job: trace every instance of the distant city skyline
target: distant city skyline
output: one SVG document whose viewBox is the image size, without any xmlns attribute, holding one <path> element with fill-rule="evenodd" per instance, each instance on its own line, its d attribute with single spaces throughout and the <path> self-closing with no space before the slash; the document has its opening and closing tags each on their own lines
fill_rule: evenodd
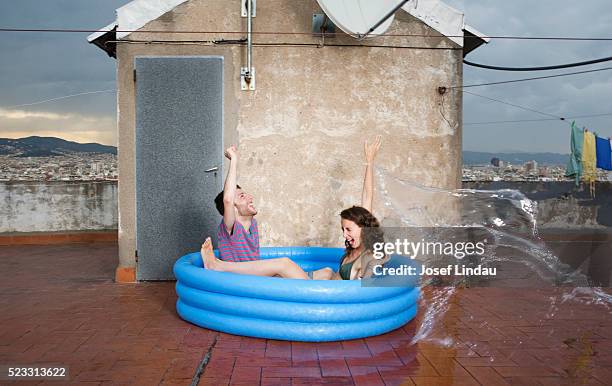
<svg viewBox="0 0 612 386">
<path fill-rule="evenodd" d="M 115 89 L 115 61 L 85 41 L 88 33 L 32 33 L 0 32 L 0 89 L 0 137 L 16 138 L 34 135 L 59 137 L 79 142 L 93 142 L 117 146 L 115 92 L 98 93 L 27 106 L 31 103 L 83 92 Z M 588 2 L 541 0 L 537 2 L 486 0 L 473 1 L 447 0 L 449 4 L 465 12 L 467 23 L 489 36 L 547 36 L 610 37 L 609 27 L 612 4 L 605 0 L 592 0 Z M 463 150 L 495 152 L 544 152 L 567 153 L 569 149 L 569 122 L 556 121 L 486 124 L 473 123 L 547 118 L 542 115 L 463 93 L 464 107 Z M 470 92 L 520 105 L 557 116 L 568 116 L 612 113 L 612 70 L 594 73 L 503 85 L 469 88 Z M 115 19 L 115 8 L 128 4 L 129 0 L 106 0 L 102 2 L 88 2 L 73 0 L 23 0 L 19 2 L 0 2 L 0 26 L 6 28 L 53 28 L 98 29 Z M 574 62 L 610 56 L 612 41 L 557 41 L 493 39 L 490 43 L 467 55 L 469 61 L 504 66 L 524 67 Z M 503 72 L 464 67 L 464 84 L 483 83 L 607 67 L 612 63 L 602 63 L 598 65 L 556 71 L 538 72 Z M 612 136 L 612 115 L 577 120 L 578 125 L 587 127 L 605 137 Z"/>
</svg>

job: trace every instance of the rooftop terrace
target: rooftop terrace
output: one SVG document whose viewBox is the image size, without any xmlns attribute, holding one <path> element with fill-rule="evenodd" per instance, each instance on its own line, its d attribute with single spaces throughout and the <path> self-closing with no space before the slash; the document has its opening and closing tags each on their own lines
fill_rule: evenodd
<svg viewBox="0 0 612 386">
<path fill-rule="evenodd" d="M 378 337 L 331 343 L 301 343 L 239 337 L 200 328 L 181 320 L 175 312 L 176 297 L 173 282 L 117 284 L 112 281 L 117 261 L 117 244 L 112 242 L 81 244 L 0 246 L 0 268 L 4 275 L 0 300 L 3 311 L 0 315 L 0 364 L 27 365 L 55 364 L 69 367 L 70 382 L 74 384 L 190 385 L 317 385 L 606 385 L 612 377 L 612 320 L 609 310 L 602 306 L 566 302 L 554 304 L 555 312 L 552 318 L 550 296 L 559 293 L 559 289 L 470 288 L 458 290 L 442 323 L 435 326 L 433 337 L 452 336 L 455 342 L 449 349 L 430 342 L 410 343 L 424 316 L 421 309 L 416 319 L 400 329 Z M 18 381 L 17 385 L 59 383 L 55 381 Z M 424 298 L 431 297 L 432 291 L 426 288 Z"/>
</svg>

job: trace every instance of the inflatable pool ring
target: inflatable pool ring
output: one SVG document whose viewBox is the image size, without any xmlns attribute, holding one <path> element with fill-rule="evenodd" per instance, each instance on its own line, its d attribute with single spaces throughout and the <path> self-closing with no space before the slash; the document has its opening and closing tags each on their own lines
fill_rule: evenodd
<svg viewBox="0 0 612 386">
<path fill-rule="evenodd" d="M 360 280 L 304 280 L 234 274 L 203 269 L 200 253 L 196 252 L 181 257 L 174 265 L 174 272 L 177 280 L 176 289 L 178 296 L 177 311 L 181 318 L 202 327 L 237 335 L 284 340 L 317 342 L 354 339 L 381 334 L 401 327 L 416 315 L 420 290 L 416 284 L 391 287 L 385 276 L 369 280 L 368 286 Z M 328 267 L 337 270 L 343 252 L 342 248 L 299 247 L 261 248 L 261 258 L 289 257 L 307 271 Z M 396 264 L 392 258 L 384 267 Z"/>
</svg>

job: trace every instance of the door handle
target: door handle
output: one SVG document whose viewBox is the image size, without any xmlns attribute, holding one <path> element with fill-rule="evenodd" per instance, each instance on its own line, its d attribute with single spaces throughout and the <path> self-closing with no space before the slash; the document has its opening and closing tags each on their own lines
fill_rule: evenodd
<svg viewBox="0 0 612 386">
<path fill-rule="evenodd" d="M 205 173 L 209 173 L 218 171 L 219 168 L 216 166 L 211 168 L 210 168 L 206 170 L 205 169 Z"/>
</svg>

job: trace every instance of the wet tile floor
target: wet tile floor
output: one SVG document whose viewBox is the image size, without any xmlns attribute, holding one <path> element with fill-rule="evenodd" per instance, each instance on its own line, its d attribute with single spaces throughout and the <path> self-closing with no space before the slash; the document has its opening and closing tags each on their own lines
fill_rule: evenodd
<svg viewBox="0 0 612 386">
<path fill-rule="evenodd" d="M 301 343 L 239 337 L 199 328 L 181 320 L 175 312 L 174 282 L 115 284 L 112 280 L 117 259 L 117 245 L 113 243 L 64 245 L 0 247 L 0 266 L 3 276 L 0 297 L 0 365 L 34 365 L 55 364 L 69 367 L 70 381 L 18 381 L 13 384 L 188 385 L 194 381 L 200 385 L 568 385 L 606 385 L 612 380 L 612 316 L 605 306 L 563 301 L 560 289 L 469 288 L 457 290 L 443 319 L 434 326 L 431 337 L 440 340 L 451 337 L 453 341 L 449 348 L 431 341 L 410 344 L 426 313 L 422 308 L 416 319 L 400 329 L 378 337 L 331 343 Z M 430 300 L 438 290 L 426 289 L 423 297 Z"/>
</svg>

